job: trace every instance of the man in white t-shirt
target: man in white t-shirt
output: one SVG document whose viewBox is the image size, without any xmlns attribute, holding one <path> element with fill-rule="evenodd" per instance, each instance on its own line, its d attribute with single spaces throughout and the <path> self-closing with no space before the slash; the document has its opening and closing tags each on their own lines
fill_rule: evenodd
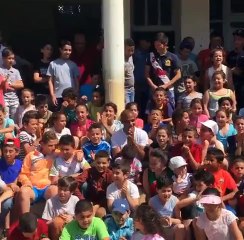
<svg viewBox="0 0 244 240">
<path fill-rule="evenodd" d="M 121 121 L 124 126 L 123 129 L 120 130 L 116 132 L 114 132 L 111 138 L 112 151 L 113 157 L 119 157 L 121 152 L 122 148 L 127 144 L 135 145 L 137 150 L 137 155 L 139 159 L 143 159 L 143 158 L 145 154 L 144 149 L 145 147 L 148 143 L 148 137 L 147 133 L 143 130 L 135 127 L 135 119 L 136 121 L 134 114 L 129 110 L 124 110 L 121 114 Z"/>
</svg>

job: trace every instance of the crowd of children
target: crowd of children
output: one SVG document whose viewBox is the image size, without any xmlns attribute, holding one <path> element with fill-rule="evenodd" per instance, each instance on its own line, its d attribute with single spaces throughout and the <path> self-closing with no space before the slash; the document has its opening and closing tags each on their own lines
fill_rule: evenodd
<svg viewBox="0 0 244 240">
<path fill-rule="evenodd" d="M 145 71 L 145 78 L 151 91 L 149 100 L 143 112 L 139 112 L 141 102 L 134 102 L 136 92 L 134 71 L 138 65 L 134 56 L 135 44 L 132 39 L 125 39 L 125 109 L 117 116 L 117 105 L 112 102 L 105 102 L 105 90 L 102 83 L 93 83 L 94 87 L 91 98 L 78 92 L 80 70 L 74 62 L 70 60 L 72 49 L 71 41 L 62 41 L 59 48 L 60 57 L 51 62 L 52 47 L 49 43 L 42 47 L 41 72 L 34 68 L 33 80 L 37 86 L 34 90 L 25 88 L 19 72 L 14 66 L 14 52 L 6 47 L 2 52 L 3 64 L 0 68 L 0 144 L 1 148 L 0 173 L 0 234 L 8 239 L 97 240 L 207 240 L 242 240 L 244 232 L 244 120 L 238 94 L 239 89 L 235 89 L 235 70 L 225 65 L 224 50 L 216 48 L 209 52 L 209 62 L 203 70 L 199 53 L 199 64 L 190 59 L 190 52 L 194 49 L 193 39 L 189 37 L 183 40 L 180 46 L 178 56 L 168 51 L 168 37 L 163 33 L 158 33 L 154 40 L 154 50 L 144 59 Z M 241 39 L 244 48 L 244 29 L 233 35 Z M 238 71 L 244 71 L 240 66 L 244 55 L 236 57 Z M 37 208 L 43 203 L 44 210 Z"/>
</svg>

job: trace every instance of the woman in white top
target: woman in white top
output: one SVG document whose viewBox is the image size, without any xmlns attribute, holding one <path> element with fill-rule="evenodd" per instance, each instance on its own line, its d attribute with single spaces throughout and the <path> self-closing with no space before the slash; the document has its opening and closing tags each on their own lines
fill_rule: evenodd
<svg viewBox="0 0 244 240">
<path fill-rule="evenodd" d="M 231 69 L 226 66 L 227 65 L 222 64 L 223 62 L 223 50 L 220 48 L 215 48 L 217 49 L 213 49 L 210 56 L 212 61 L 212 66 L 206 70 L 204 80 L 204 89 L 205 91 L 213 86 L 212 77 L 215 71 L 221 71 L 221 70 L 225 73 L 227 81 L 228 87 L 229 88 L 234 91 L 234 87 L 232 78 L 232 74 Z"/>
</svg>

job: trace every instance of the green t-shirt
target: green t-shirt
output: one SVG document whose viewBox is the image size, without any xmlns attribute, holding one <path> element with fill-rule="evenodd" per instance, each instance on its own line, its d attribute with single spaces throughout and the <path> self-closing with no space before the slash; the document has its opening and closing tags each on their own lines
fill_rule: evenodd
<svg viewBox="0 0 244 240">
<path fill-rule="evenodd" d="M 102 240 L 105 238 L 109 238 L 109 235 L 105 224 L 100 218 L 94 217 L 90 225 L 87 229 L 82 229 L 79 225 L 78 221 L 74 220 L 65 226 L 63 230 L 61 235 L 60 240 Z"/>
</svg>

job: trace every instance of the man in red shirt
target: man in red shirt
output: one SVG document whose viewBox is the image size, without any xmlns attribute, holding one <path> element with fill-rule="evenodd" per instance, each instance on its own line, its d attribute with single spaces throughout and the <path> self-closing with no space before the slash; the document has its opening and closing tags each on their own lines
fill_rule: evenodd
<svg viewBox="0 0 244 240">
<path fill-rule="evenodd" d="M 8 232 L 8 236 L 7 239 L 10 240 L 41 240 L 39 239 L 46 240 L 50 240 L 48 237 L 48 227 L 45 220 L 41 219 L 37 219 L 37 218 L 33 213 L 27 212 L 29 213 L 24 213 L 19 219 L 19 221 L 15 222 L 10 228 Z"/>
</svg>

